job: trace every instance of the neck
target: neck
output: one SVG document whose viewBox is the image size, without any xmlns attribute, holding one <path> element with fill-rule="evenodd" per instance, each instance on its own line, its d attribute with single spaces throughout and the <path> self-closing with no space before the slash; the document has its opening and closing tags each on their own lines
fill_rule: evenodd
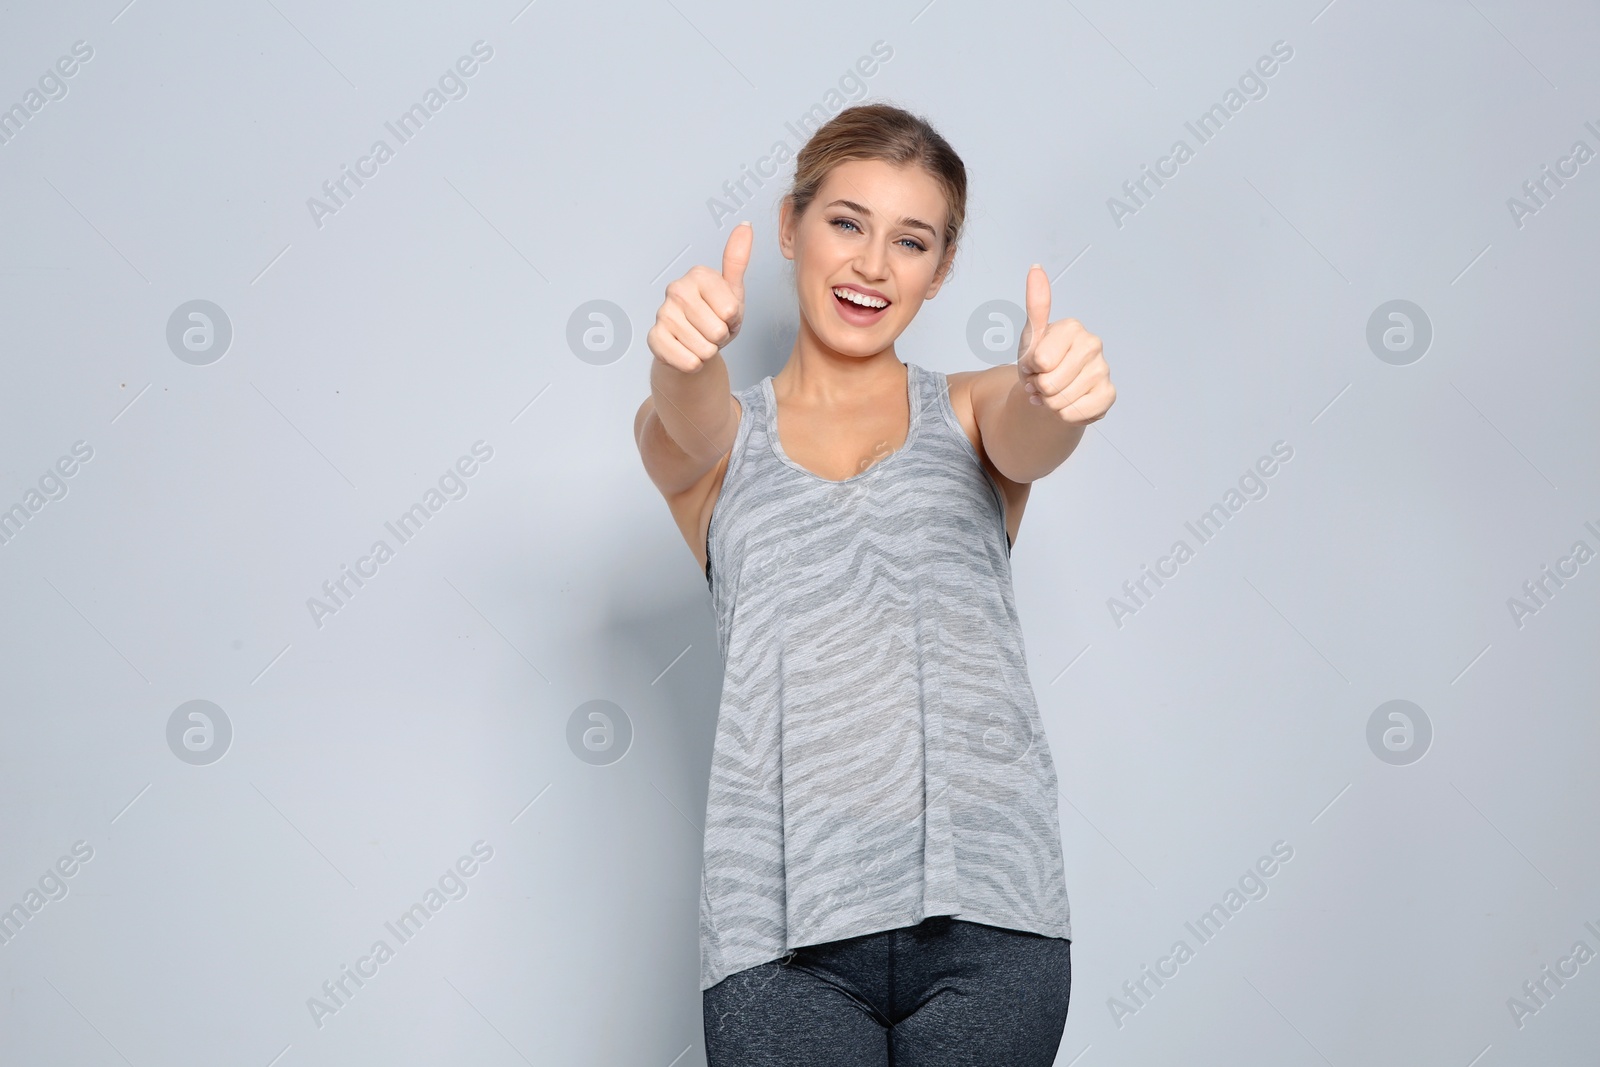
<svg viewBox="0 0 1600 1067">
<path fill-rule="evenodd" d="M 879 352 L 866 356 L 843 353 L 829 346 L 815 333 L 802 315 L 794 346 L 785 365 L 773 378 L 774 385 L 786 399 L 794 399 L 805 405 L 831 406 L 877 394 L 905 389 L 908 372 L 896 353 L 893 343 Z"/>
</svg>

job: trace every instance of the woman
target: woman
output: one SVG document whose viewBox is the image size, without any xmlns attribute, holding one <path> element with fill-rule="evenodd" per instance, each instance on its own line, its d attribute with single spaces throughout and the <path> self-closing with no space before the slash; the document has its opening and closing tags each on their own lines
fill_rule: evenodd
<svg viewBox="0 0 1600 1067">
<path fill-rule="evenodd" d="M 725 667 L 707 807 L 700 906 L 701 984 L 709 1065 L 1050 1065 L 1061 1041 L 1070 990 L 1070 926 L 1060 842 L 1056 776 L 1026 668 L 1008 561 L 1031 482 L 1058 467 L 1115 399 L 1099 340 L 1071 318 L 1049 323 L 1049 277 L 1035 264 L 1026 281 L 1028 319 L 1016 364 L 946 375 L 897 358 L 895 340 L 947 278 L 965 215 L 966 171 L 949 144 L 920 117 L 877 103 L 846 109 L 816 132 L 797 157 L 793 189 L 781 200 L 779 248 L 793 262 L 801 325 L 784 369 L 734 395 L 721 351 L 739 332 L 753 228 L 741 222 L 727 241 L 721 274 L 699 265 L 672 283 L 647 340 L 656 360 L 634 430 L 647 469 L 708 577 Z"/>
</svg>

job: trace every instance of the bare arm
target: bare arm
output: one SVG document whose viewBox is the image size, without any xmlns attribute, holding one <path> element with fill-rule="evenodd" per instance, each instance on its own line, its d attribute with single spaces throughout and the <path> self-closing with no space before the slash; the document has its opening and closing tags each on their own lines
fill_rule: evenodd
<svg viewBox="0 0 1600 1067">
<path fill-rule="evenodd" d="M 1079 445 L 1086 426 L 1066 423 L 1057 412 L 1042 404 L 1032 405 L 1014 364 L 1005 364 L 981 371 L 972 379 L 971 390 L 974 415 L 986 455 L 1006 477 L 1021 483 L 1032 482 L 1050 473 L 1063 463 Z"/>
<path fill-rule="evenodd" d="M 634 421 L 634 434 L 648 475 L 662 493 L 669 496 L 694 486 L 730 450 L 737 427 L 739 414 L 737 402 L 732 398 L 726 364 L 719 353 L 696 373 L 686 375 L 657 360 L 651 370 L 651 395 L 642 402 Z"/>
</svg>

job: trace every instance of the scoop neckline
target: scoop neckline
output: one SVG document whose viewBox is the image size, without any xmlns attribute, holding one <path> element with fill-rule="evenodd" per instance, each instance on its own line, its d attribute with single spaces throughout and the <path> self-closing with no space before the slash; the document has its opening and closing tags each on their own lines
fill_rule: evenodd
<svg viewBox="0 0 1600 1067">
<path fill-rule="evenodd" d="M 833 486 L 847 485 L 867 476 L 893 462 L 910 449 L 919 431 L 921 419 L 921 407 L 917 402 L 918 369 L 914 363 L 904 362 L 907 372 L 906 390 L 909 418 L 906 439 L 900 447 L 868 468 L 841 480 L 829 479 L 801 465 L 784 451 L 778 432 L 777 419 L 777 403 L 772 384 L 772 374 L 761 380 L 766 404 L 766 421 L 769 441 L 773 452 L 782 462 L 815 480 Z"/>
</svg>

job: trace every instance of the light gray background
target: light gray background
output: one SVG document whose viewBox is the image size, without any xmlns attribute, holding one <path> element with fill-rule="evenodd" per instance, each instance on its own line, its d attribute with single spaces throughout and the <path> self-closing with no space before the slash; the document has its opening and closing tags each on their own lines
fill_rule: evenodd
<svg viewBox="0 0 1600 1067">
<path fill-rule="evenodd" d="M 964 342 L 970 314 L 987 300 L 1021 301 L 1029 262 L 1054 278 L 1053 317 L 1076 316 L 1102 337 L 1119 399 L 1064 467 L 1035 486 L 1012 563 L 1033 678 L 1056 757 L 1074 929 L 1074 995 L 1058 1064 L 1544 1065 L 1594 1062 L 1600 1048 L 1600 961 L 1589 961 L 1519 1026 L 1507 1001 L 1580 942 L 1600 952 L 1596 718 L 1600 562 L 1588 562 L 1519 626 L 1508 603 L 1580 541 L 1600 550 L 1595 348 L 1600 162 L 1590 162 L 1519 226 L 1507 203 L 1581 141 L 1600 150 L 1600 19 L 1591 4 L 1471 2 L 811 4 L 776 11 L 730 3 L 202 4 L 9 5 L 0 22 L 0 107 L 18 103 L 78 40 L 94 53 L 0 150 L 4 388 L 0 395 L 0 508 L 17 506 L 78 440 L 94 453 L 1 549 L 0 908 L 40 906 L 0 950 L 0 1059 L 9 1064 L 693 1064 L 703 1062 L 696 934 L 700 831 L 721 668 L 705 582 L 641 465 L 630 432 L 652 358 L 643 340 L 668 280 L 719 255 L 733 221 L 754 220 L 748 326 L 728 355 L 739 388 L 783 365 L 797 315 L 773 229 L 786 170 L 720 225 L 706 202 L 782 139 L 881 40 L 894 55 L 851 88 L 926 114 L 966 159 L 972 214 L 953 280 L 898 343 L 900 357 L 947 373 L 986 365 Z M 1294 453 L 1221 531 L 1119 627 L 1108 606 L 1280 440 Z M 1434 734 L 1422 760 L 1393 766 L 1368 747 L 1368 718 L 1395 698 L 1423 708 Z M 1423 358 L 1395 366 L 1368 347 L 1368 318 L 1396 298 L 1419 305 L 1435 335 Z M 165 338 L 170 315 L 199 298 L 227 314 L 232 346 L 207 366 L 179 360 Z M 166 733 L 175 708 L 198 698 L 223 709 L 233 737 L 209 766 L 180 760 Z M 1279 840 L 1295 853 L 1208 945 L 1185 930 Z M 403 546 L 384 530 L 480 439 L 494 456 Z M 1278 40 L 1294 53 L 1209 144 L 1185 130 Z M 568 317 L 591 299 L 624 308 L 633 342 L 596 364 L 568 347 Z M 408 144 L 384 130 L 481 39 L 494 53 Z M 385 930 L 479 840 L 494 853 L 405 945 Z M 306 203 L 382 136 L 396 154 L 320 228 Z M 1182 137 L 1196 154 L 1120 228 L 1106 203 Z M 306 602 L 382 537 L 396 555 L 319 627 Z M 320 1027 L 306 1003 L 382 937 L 397 952 Z M 1131 1016 L 1109 1002 L 1182 937 L 1195 954 Z M 613 748 L 586 762 L 568 727 L 589 700 L 615 703 Z M 47 904 L 29 895 L 78 841 L 94 851 Z"/>
</svg>

